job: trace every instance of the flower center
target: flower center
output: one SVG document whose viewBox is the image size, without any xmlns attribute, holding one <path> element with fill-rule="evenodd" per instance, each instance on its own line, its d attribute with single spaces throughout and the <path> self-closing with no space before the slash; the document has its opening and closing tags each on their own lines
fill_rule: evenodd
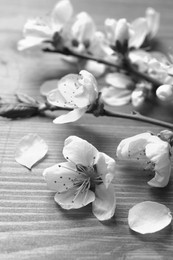
<svg viewBox="0 0 173 260">
<path fill-rule="evenodd" d="M 83 182 L 87 182 L 86 181 L 89 183 L 89 187 L 87 187 L 94 191 L 95 189 L 95 185 L 98 185 L 104 182 L 102 181 L 101 177 L 98 174 L 96 165 L 90 166 L 83 166 L 82 164 L 78 164 L 77 163 L 76 168 L 78 172 L 78 173 L 83 175 Z"/>
</svg>

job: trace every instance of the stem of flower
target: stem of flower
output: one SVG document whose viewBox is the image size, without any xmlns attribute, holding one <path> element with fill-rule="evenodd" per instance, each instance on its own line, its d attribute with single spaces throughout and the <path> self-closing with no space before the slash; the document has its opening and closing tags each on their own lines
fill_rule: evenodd
<svg viewBox="0 0 173 260">
<path fill-rule="evenodd" d="M 77 53 L 68 49 L 62 50 L 54 50 L 46 48 L 44 49 L 43 50 L 43 51 L 48 52 L 55 53 L 59 53 L 64 55 L 73 56 L 81 59 L 92 60 L 97 62 L 100 63 L 104 64 L 108 66 L 115 67 L 113 68 L 121 69 L 120 65 L 114 64 L 110 62 L 109 61 L 94 57 L 94 56 L 86 54 Z"/>
<path fill-rule="evenodd" d="M 159 86 L 163 84 L 164 83 L 160 82 L 157 80 L 153 78 L 148 75 L 137 70 L 130 61 L 129 58 L 125 58 L 125 61 L 124 61 L 126 65 L 128 72 L 136 76 L 140 79 L 142 79 L 146 81 L 151 83 L 153 87 L 152 89 L 153 91 L 153 94 Z"/>
<path fill-rule="evenodd" d="M 112 63 L 104 59 L 97 58 L 91 55 L 85 54 L 77 53 L 68 49 L 58 50 L 52 50 L 48 48 L 46 48 L 42 51 L 54 53 L 59 53 L 65 55 L 69 55 L 82 59 L 88 60 L 92 60 L 102 64 L 104 64 L 107 66 L 113 67 L 119 70 L 124 68 L 123 68 L 119 65 Z M 125 58 L 124 63 L 125 61 L 125 68 L 128 72 L 132 74 L 138 78 L 146 81 L 151 83 L 153 86 L 153 93 L 161 84 L 162 86 L 162 83 L 153 78 L 148 75 L 137 70 L 133 65 L 128 58 Z"/>
<path fill-rule="evenodd" d="M 173 129 L 173 124 L 152 118 L 144 116 L 136 112 L 135 112 L 132 114 L 121 113 L 117 112 L 113 112 L 103 109 L 102 117 L 103 116 L 107 116 L 111 117 L 122 118 L 134 120 L 144 122 L 149 123 L 160 126 L 168 128 Z"/>
<path fill-rule="evenodd" d="M 102 110 L 98 116 L 105 116 L 117 118 L 120 118 L 134 120 L 142 122 L 144 122 L 160 126 L 165 127 L 171 129 L 173 129 L 173 124 L 168 122 L 163 121 L 141 115 L 140 113 L 134 112 L 132 114 L 128 114 L 119 112 L 114 112 L 107 110 L 103 108 L 102 109 Z M 43 110 L 49 110 L 53 111 L 58 110 L 65 110 L 69 111 L 72 109 L 66 108 L 62 108 L 54 106 L 47 104 L 47 107 Z M 87 113 L 92 114 L 94 114 L 92 110 L 91 111 L 87 111 Z"/>
</svg>

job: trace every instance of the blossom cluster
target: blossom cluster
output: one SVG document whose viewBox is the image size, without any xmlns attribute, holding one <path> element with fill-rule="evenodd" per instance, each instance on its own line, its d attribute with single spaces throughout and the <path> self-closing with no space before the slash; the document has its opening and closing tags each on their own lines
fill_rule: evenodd
<svg viewBox="0 0 173 260">
<path fill-rule="evenodd" d="M 118 160 L 136 160 L 141 161 L 143 165 L 154 172 L 155 176 L 148 182 L 149 186 L 162 188 L 168 184 L 171 172 L 171 164 L 173 137 L 173 132 L 167 130 L 163 130 L 157 135 L 147 132 L 142 133 L 122 140 L 116 148 L 115 159 L 103 152 L 98 151 L 91 143 L 77 136 L 70 136 L 65 139 L 62 152 L 65 159 L 65 162 L 59 162 L 43 170 L 43 175 L 49 189 L 55 192 L 54 200 L 61 207 L 66 210 L 77 209 L 81 208 L 91 203 L 92 205 L 92 212 L 99 221 L 103 221 L 111 219 L 115 215 L 117 201 L 115 189 L 117 179 L 116 174 L 118 170 Z M 135 231 L 143 234 L 156 232 L 169 225 L 172 219 L 169 208 L 156 202 L 144 201 L 133 206 L 129 211 L 128 221 L 129 227 Z M 36 134 L 28 134 L 21 139 L 16 149 L 15 156 L 15 160 L 22 165 L 30 169 L 48 153 L 48 146 L 44 140 Z"/>
<path fill-rule="evenodd" d="M 114 184 L 110 184 L 116 176 L 116 164 L 115 160 L 104 153 L 99 151 L 90 143 L 76 136 L 70 136 L 65 141 L 63 150 L 63 154 L 66 162 L 56 164 L 44 170 L 43 174 L 48 186 L 51 190 L 56 191 L 55 200 L 63 209 L 78 209 L 92 202 L 94 215 L 100 220 L 106 220 L 110 218 L 114 215 L 116 204 Z M 166 130 L 162 130 L 159 135 L 152 134 L 148 132 L 142 133 L 122 140 L 117 147 L 116 152 L 116 158 L 119 160 L 140 160 L 145 166 L 143 167 L 155 171 L 155 175 L 148 183 L 150 186 L 163 188 L 168 184 L 171 172 L 171 165 L 172 147 L 171 143 L 173 139 L 173 132 Z"/>
<path fill-rule="evenodd" d="M 34 19 L 29 19 L 24 26 L 23 32 L 24 38 L 18 42 L 18 49 L 22 50 L 36 46 L 40 46 L 49 50 L 54 50 L 61 53 L 60 58 L 68 60 L 70 62 L 77 62 L 73 57 L 67 58 L 66 54 L 77 55 L 88 55 L 91 59 L 86 61 L 82 68 L 92 73 L 96 76 L 103 76 L 106 72 L 105 82 L 105 86 L 102 90 L 102 98 L 107 105 L 114 106 L 124 105 L 130 102 L 136 107 L 140 106 L 147 98 L 151 97 L 152 93 L 156 91 L 156 96 L 163 101 L 173 101 L 173 72 L 172 57 L 168 57 L 159 52 L 153 51 L 147 51 L 151 49 L 151 42 L 158 32 L 160 21 L 160 14 L 151 7 L 147 9 L 144 17 L 140 17 L 131 22 L 124 18 L 119 19 L 113 18 L 106 18 L 103 24 L 103 31 L 98 30 L 94 19 L 85 11 L 75 14 L 70 0 L 59 0 L 48 16 Z"/>
<path fill-rule="evenodd" d="M 172 57 L 168 57 L 158 52 L 148 52 L 144 47 L 148 46 L 158 31 L 160 16 L 154 9 L 148 8 L 144 17 L 138 18 L 130 23 L 124 18 L 117 20 L 113 18 L 107 18 L 104 22 L 104 31 L 99 31 L 92 17 L 86 12 L 75 14 L 70 0 L 60 0 L 53 9 L 51 14 L 47 17 L 28 20 L 24 27 L 24 39 L 18 42 L 18 49 L 22 50 L 36 46 L 40 46 L 59 53 L 59 57 L 69 62 L 78 62 L 75 57 L 89 57 L 78 74 L 69 74 L 59 80 L 56 87 L 47 94 L 47 104 L 69 110 L 66 114 L 61 115 L 55 119 L 53 123 L 60 124 L 73 122 L 81 118 L 84 113 L 91 111 L 96 115 L 105 113 L 104 104 L 111 105 L 124 105 L 130 102 L 135 106 L 139 106 L 155 91 L 158 98 L 165 101 L 173 101 L 173 72 Z M 115 159 L 102 152 L 98 151 L 91 143 L 76 136 L 70 136 L 64 141 L 63 155 L 66 161 L 52 166 L 44 170 L 43 175 L 49 188 L 56 192 L 54 199 L 63 209 L 77 209 L 92 203 L 93 214 L 101 221 L 109 219 L 114 215 L 116 206 L 116 196 L 113 181 L 116 176 L 117 164 L 116 160 L 136 160 L 142 162 L 145 168 L 154 172 L 153 178 L 148 182 L 149 186 L 162 188 L 168 185 L 171 173 L 171 164 L 173 140 L 173 132 L 164 129 L 158 135 L 148 132 L 142 133 L 122 140 L 116 148 Z M 41 139 L 34 135 L 23 139 L 16 153 L 16 161 L 29 168 L 46 154 L 48 147 Z M 136 221 L 133 214 L 140 213 L 141 207 L 145 213 L 147 204 L 153 215 L 153 208 L 158 213 L 161 207 L 166 218 L 161 224 L 162 228 L 171 222 L 170 212 L 167 208 L 148 202 L 134 208 L 129 213 L 129 224 L 132 229 L 145 233 L 147 229 L 135 226 Z M 104 75 L 107 86 L 99 91 L 95 77 Z M 159 230 L 156 223 L 152 228 L 153 232 Z M 34 149 L 37 150 L 36 156 L 30 156 Z M 76 56 L 68 59 L 65 55 Z M 41 155 L 38 150 L 42 150 Z"/>
</svg>

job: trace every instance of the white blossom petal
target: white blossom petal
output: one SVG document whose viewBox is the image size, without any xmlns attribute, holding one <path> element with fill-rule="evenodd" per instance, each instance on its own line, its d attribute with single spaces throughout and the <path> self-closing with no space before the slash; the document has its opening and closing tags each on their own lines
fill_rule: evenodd
<svg viewBox="0 0 173 260">
<path fill-rule="evenodd" d="M 46 41 L 46 38 L 32 37 L 31 36 L 29 37 L 29 36 L 23 39 L 18 42 L 18 46 L 17 47 L 19 51 L 22 51 L 28 48 L 30 48 L 41 44 L 41 42 L 42 44 L 45 39 Z"/>
<path fill-rule="evenodd" d="M 160 24 L 160 14 L 153 9 L 154 8 L 149 7 L 148 9 L 147 7 L 146 13 L 146 17 L 148 25 L 148 33 L 150 38 L 152 38 L 157 34 Z"/>
<path fill-rule="evenodd" d="M 84 43 L 84 42 L 93 38 L 95 31 L 95 25 L 93 20 L 90 15 L 86 12 L 81 12 L 77 14 L 76 19 L 73 24 L 71 30 L 72 37 L 78 41 L 80 43 Z"/>
<path fill-rule="evenodd" d="M 138 203 L 129 210 L 128 221 L 129 227 L 136 232 L 143 234 L 152 233 L 156 232 L 161 230 L 170 224 L 172 220 L 172 218 L 170 210 L 165 205 L 158 203 L 150 201 L 146 201 L 144 202 Z"/>
<path fill-rule="evenodd" d="M 85 65 L 85 69 L 91 73 L 96 77 L 99 77 L 103 75 L 105 71 L 106 67 L 104 64 L 99 63 L 95 61 L 90 61 L 92 60 L 88 61 L 87 61 Z"/>
<path fill-rule="evenodd" d="M 170 65 L 167 69 L 168 74 L 172 76 L 173 76 L 173 65 Z M 172 56 L 172 58 L 173 58 L 173 57 Z"/>
<path fill-rule="evenodd" d="M 17 146 L 15 154 L 15 160 L 22 165 L 28 168 L 29 169 L 31 169 L 31 167 L 45 156 L 48 150 L 48 147 L 46 143 L 41 137 L 36 134 L 28 134 L 22 138 Z"/>
<path fill-rule="evenodd" d="M 92 202 L 95 200 L 95 194 L 91 190 L 87 190 L 84 192 L 82 193 L 81 191 L 77 196 L 77 192 L 75 187 L 74 189 L 70 189 L 65 192 L 58 194 L 60 193 L 56 193 L 55 197 L 54 198 L 57 203 L 63 208 L 67 210 L 73 209 L 77 209 L 83 207 Z"/>
<path fill-rule="evenodd" d="M 73 8 L 71 2 L 68 0 L 60 0 L 56 5 L 52 11 L 51 15 L 51 19 L 52 25 L 54 31 L 60 31 L 60 30 L 64 25 L 65 24 L 69 21 L 72 16 L 73 12 Z"/>
<path fill-rule="evenodd" d="M 109 85 L 116 87 L 114 88 L 126 89 L 132 85 L 134 85 L 134 84 L 130 77 L 122 73 L 115 72 L 113 73 L 108 73 L 105 77 L 105 79 L 106 83 L 111 84 Z"/>
<path fill-rule="evenodd" d="M 156 94 L 159 99 L 163 101 L 169 101 L 167 102 L 172 101 L 173 103 L 173 87 L 172 85 L 164 84 L 165 85 L 161 85 L 156 91 Z"/>
<path fill-rule="evenodd" d="M 154 166 L 155 175 L 153 179 L 148 182 L 149 185 L 156 187 L 164 187 L 168 184 L 171 172 L 171 165 L 170 156 L 169 151 L 170 153 L 170 147 L 169 143 L 161 140 L 157 141 L 159 142 L 147 144 L 145 149 L 147 158 L 153 163 L 154 163 L 155 167 Z"/>
<path fill-rule="evenodd" d="M 76 164 L 81 164 L 84 166 L 93 166 L 95 162 L 98 152 L 98 150 L 91 144 L 85 140 L 84 140 L 81 138 L 74 136 L 69 136 L 65 141 L 63 151 L 64 158 L 65 158 L 71 162 L 75 163 Z"/>
<path fill-rule="evenodd" d="M 105 87 L 101 89 L 102 96 L 101 96 L 105 104 L 112 106 L 120 106 L 125 105 L 129 103 L 131 99 L 131 92 L 130 90 L 122 89 L 123 90 L 114 87 L 112 86 L 108 87 Z"/>
<path fill-rule="evenodd" d="M 49 23 L 48 19 L 41 18 L 38 18 L 34 19 L 29 19 L 24 26 L 23 32 L 25 37 L 42 38 L 50 39 L 52 37 L 53 33 L 53 32 L 49 24 Z"/>
<path fill-rule="evenodd" d="M 54 191 L 61 192 L 67 191 L 69 189 L 73 187 L 73 182 L 76 177 L 79 177 L 77 172 L 76 169 L 75 165 L 69 162 L 63 162 L 65 163 L 60 163 L 47 168 L 44 170 L 43 175 L 47 184 L 49 189 Z"/>
<path fill-rule="evenodd" d="M 76 109 L 73 110 L 67 113 L 60 116 L 53 120 L 53 123 L 56 124 L 61 124 L 68 123 L 76 121 L 82 117 L 85 113 L 87 110 L 87 109 L 85 106 L 84 108 Z"/>
<path fill-rule="evenodd" d="M 122 44 L 124 44 L 126 40 L 127 41 L 129 37 L 129 26 L 128 28 L 127 20 L 123 18 L 121 20 L 120 18 L 117 22 L 115 30 L 115 42 L 118 41 Z"/>
<path fill-rule="evenodd" d="M 94 76 L 89 72 L 85 70 L 81 70 L 79 73 L 80 77 L 78 81 L 79 81 L 79 84 L 83 85 L 87 91 L 88 93 L 88 99 L 90 104 L 91 104 L 95 101 L 98 96 L 98 91 L 97 82 Z"/>
<path fill-rule="evenodd" d="M 145 18 L 139 18 L 137 19 L 131 23 L 131 26 L 132 32 L 131 36 L 129 40 L 129 47 L 139 48 L 143 43 L 148 33 L 148 26 L 147 22 Z"/>
<path fill-rule="evenodd" d="M 72 102 L 70 103 L 66 101 L 66 99 L 62 94 L 58 88 L 54 89 L 48 93 L 47 98 L 48 102 L 53 105 L 56 106 L 61 107 L 76 108 L 76 105 Z"/>
<path fill-rule="evenodd" d="M 107 189 L 104 184 L 99 184 L 101 185 L 97 185 L 95 191 L 95 195 L 96 197 L 92 204 L 92 209 L 93 213 L 100 221 L 104 221 L 109 219 L 112 218 L 115 212 L 116 205 L 115 190 L 113 185 L 111 183 Z"/>
<path fill-rule="evenodd" d="M 98 172 L 102 179 L 106 188 L 107 188 L 113 179 L 115 175 L 115 164 L 116 166 L 115 160 L 104 153 L 99 152 L 99 153 L 96 159 L 95 163 L 97 168 L 97 172 Z"/>
<path fill-rule="evenodd" d="M 144 91 L 141 89 L 136 88 L 132 93 L 131 96 L 131 100 L 132 104 L 134 107 L 138 107 L 142 105 L 144 103 L 145 99 Z"/>
<path fill-rule="evenodd" d="M 151 135 L 150 133 L 143 133 L 127 138 L 123 139 L 119 144 L 117 148 L 117 157 L 120 159 L 133 159 L 143 157 L 145 157 L 145 148 L 147 144 L 149 139 L 150 139 Z M 158 140 L 160 139 L 157 136 Z"/>
</svg>

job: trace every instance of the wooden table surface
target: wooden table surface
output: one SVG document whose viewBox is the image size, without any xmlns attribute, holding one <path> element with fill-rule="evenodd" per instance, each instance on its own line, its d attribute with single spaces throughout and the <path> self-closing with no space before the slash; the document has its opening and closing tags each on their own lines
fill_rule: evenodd
<svg viewBox="0 0 173 260">
<path fill-rule="evenodd" d="M 89 141 L 100 150 L 114 158 L 117 145 L 123 138 L 149 130 L 157 133 L 164 129 L 153 125 L 129 120 L 106 118 L 95 118 L 91 115 L 86 115 L 78 121 L 64 125 L 53 125 L 51 117 L 37 117 L 19 120 L 11 120 L 0 118 L 0 260 L 13 259 L 17 260 L 24 259 L 56 260 L 63 259 L 85 260 L 106 259 L 153 259 L 173 259 L 173 234 L 171 225 L 158 233 L 147 235 L 140 235 L 130 230 L 127 221 L 128 211 L 136 203 L 147 200 L 156 201 L 165 204 L 173 212 L 173 182 L 171 177 L 168 187 L 161 189 L 154 189 L 147 185 L 147 181 L 151 178 L 151 174 L 143 172 L 138 164 L 132 164 L 129 168 L 118 163 L 114 184 L 117 198 L 117 208 L 114 217 L 105 223 L 100 222 L 93 216 L 90 205 L 78 210 L 64 211 L 53 201 L 54 193 L 48 189 L 42 175 L 43 169 L 63 160 L 62 151 L 64 139 L 71 135 L 76 135 Z M 66 68 L 60 66 L 59 61 L 56 55 L 27 51 L 23 53 L 18 53 L 16 46 L 17 41 L 22 37 L 22 27 L 28 17 L 33 17 L 43 14 L 52 8 L 56 2 L 55 0 L 0 0 L 0 96 L 9 100 L 13 100 L 13 95 L 17 92 L 22 92 L 40 98 L 40 86 L 44 81 L 56 79 L 60 73 L 67 73 Z M 95 20 L 98 26 L 102 24 L 106 17 L 114 17 L 118 18 L 125 17 L 130 21 L 144 14 L 147 7 L 151 6 L 161 13 L 161 23 L 158 37 L 163 44 L 163 49 L 172 52 L 173 40 L 173 0 L 167 0 L 83 0 L 72 0 L 76 12 L 85 10 L 89 12 Z M 25 135 L 31 133 L 37 133 L 47 142 L 49 149 L 47 156 L 30 171 L 18 164 L 14 158 L 15 149 L 20 139 Z M 173 122 L 172 109 L 161 104 L 157 105 L 149 104 L 149 109 L 143 112 L 151 116 Z M 133 109 L 129 106 L 116 109 L 128 112 Z"/>
</svg>

